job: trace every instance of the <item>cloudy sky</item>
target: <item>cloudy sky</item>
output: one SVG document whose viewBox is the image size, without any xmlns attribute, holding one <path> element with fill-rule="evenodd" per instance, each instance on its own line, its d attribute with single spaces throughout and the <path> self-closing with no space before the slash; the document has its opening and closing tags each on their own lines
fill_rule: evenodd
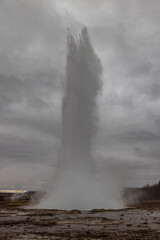
<svg viewBox="0 0 160 240">
<path fill-rule="evenodd" d="M 99 167 L 103 169 L 103 174 L 107 174 L 108 169 L 115 171 L 120 168 L 126 171 L 125 185 L 140 186 L 146 183 L 153 183 L 159 180 L 160 160 L 160 65 L 160 25 L 160 4 L 159 0 L 76 0 L 0 0 L 0 7 L 0 187 L 37 188 L 46 186 L 46 182 L 53 178 L 61 142 L 61 101 L 63 94 L 62 83 L 64 79 L 66 54 L 66 44 L 67 26 L 77 35 L 83 25 L 87 26 L 93 46 L 102 62 L 103 68 L 102 80 L 103 88 L 98 99 L 99 122 L 97 135 L 93 145 L 93 154 Z"/>
</svg>

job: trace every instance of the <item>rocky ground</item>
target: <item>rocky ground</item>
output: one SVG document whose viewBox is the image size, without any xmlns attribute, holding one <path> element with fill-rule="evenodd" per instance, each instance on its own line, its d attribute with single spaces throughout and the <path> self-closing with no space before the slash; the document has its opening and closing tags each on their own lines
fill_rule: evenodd
<svg viewBox="0 0 160 240">
<path fill-rule="evenodd" d="M 64 239 L 83 239 L 87 240 L 94 239 L 121 240 L 143 240 L 148 239 L 153 240 L 160 239 L 160 209 L 139 209 L 137 208 L 117 210 L 100 210 L 84 211 L 74 210 L 70 211 L 56 210 L 28 209 L 24 207 L 8 206 L 1 206 L 0 213 L 0 239 L 7 240 L 14 240 L 51 239 L 55 239 L 59 240 Z"/>
</svg>

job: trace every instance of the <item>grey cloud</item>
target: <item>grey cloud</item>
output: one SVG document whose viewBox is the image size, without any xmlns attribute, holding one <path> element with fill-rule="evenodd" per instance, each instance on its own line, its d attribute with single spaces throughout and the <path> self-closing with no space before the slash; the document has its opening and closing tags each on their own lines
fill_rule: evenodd
<svg viewBox="0 0 160 240">
<path fill-rule="evenodd" d="M 4 31 L 1 33 L 3 41 L 0 49 L 3 59 L 0 60 L 1 64 L 1 70 L 15 74 L 17 72 L 29 72 L 34 70 L 35 67 L 40 69 L 45 62 L 42 58 L 47 60 L 46 52 L 50 46 L 46 38 L 46 35 L 48 38 L 48 34 L 55 36 L 55 40 L 60 35 L 55 32 L 55 34 L 52 29 L 59 29 L 61 34 L 61 28 L 51 28 L 52 24 L 56 24 L 61 25 L 56 21 L 60 18 L 55 17 L 56 13 L 51 15 L 48 6 L 46 10 L 46 5 L 43 1 L 39 1 L 38 5 L 30 2 L 32 1 L 12 1 L 12 4 L 8 1 L 1 3 L 1 25 Z M 48 18 L 53 23 L 51 24 L 47 23 Z M 33 61 L 34 63 L 34 68 L 33 67 Z M 37 62 L 37 57 L 39 59 Z M 46 45 L 49 45 L 47 48 Z M 40 52 L 41 58 L 39 55 Z M 47 28 L 50 27 L 50 29 Z"/>
<path fill-rule="evenodd" d="M 160 130 L 160 118 L 156 118 L 158 119 L 155 119 L 155 125 L 159 132 Z"/>
<path fill-rule="evenodd" d="M 0 26 L 1 30 L 0 59 L 0 109 L 1 113 L 0 118 L 0 159 L 8 165 L 10 161 L 16 163 L 17 161 L 22 163 L 29 162 L 33 163 L 36 162 L 43 163 L 44 160 L 48 164 L 53 161 L 54 157 L 58 151 L 57 142 L 60 137 L 59 120 L 60 110 L 52 113 L 51 109 L 55 109 L 60 108 L 61 90 L 60 88 L 64 64 L 63 55 L 65 54 L 66 30 L 63 20 L 56 11 L 51 0 L 46 4 L 44 0 L 37 1 L 14 0 L 12 1 L 0 1 Z"/>
<path fill-rule="evenodd" d="M 150 74 L 150 73 L 152 69 L 152 65 L 147 62 L 145 62 L 141 64 L 136 64 L 138 65 L 133 68 L 133 70 L 129 73 L 134 77 L 143 76 L 143 75 L 145 76 L 149 74 Z"/>
<path fill-rule="evenodd" d="M 1 123 L 2 125 L 3 123 L 4 128 L 7 128 L 9 126 L 16 127 L 20 130 L 19 131 L 26 129 L 24 130 L 30 130 L 36 133 L 37 132 L 41 133 L 48 136 L 48 137 L 57 138 L 59 139 L 61 130 L 60 129 L 60 122 L 58 116 L 55 117 L 54 114 L 51 114 L 50 111 L 51 110 L 45 111 L 45 116 L 43 109 L 42 112 L 34 114 L 19 114 L 19 116 L 15 114 L 15 115 L 12 114 L 7 117 L 8 118 L 0 117 Z M 36 107 L 37 109 L 37 104 Z"/>
<path fill-rule="evenodd" d="M 103 171 L 104 177 L 107 173 L 109 175 L 111 174 L 115 176 L 121 174 L 123 177 L 118 181 L 124 181 L 122 185 L 126 187 L 129 186 L 135 187 L 138 186 L 142 186 L 146 185 L 146 182 L 152 184 L 159 180 L 159 164 L 155 163 L 153 165 L 153 162 L 141 161 L 140 158 L 135 161 L 131 161 L 130 159 L 117 158 L 113 157 L 109 156 L 111 157 L 101 159 L 102 162 L 99 170 L 102 174 Z"/>
<path fill-rule="evenodd" d="M 129 131 L 125 133 L 120 135 L 121 136 L 117 136 L 118 139 L 122 140 L 122 139 L 128 142 L 128 141 L 132 143 L 135 142 L 145 142 L 152 141 L 150 142 L 155 141 L 160 141 L 160 135 L 154 132 L 145 130 L 136 130 L 134 131 Z"/>
<path fill-rule="evenodd" d="M 128 94 L 124 95 L 126 94 L 117 95 L 116 92 L 113 91 L 113 92 L 107 95 L 107 100 L 106 98 L 107 104 L 107 106 L 111 108 L 116 107 L 121 107 L 127 111 L 128 110 L 132 110 L 136 107 L 135 106 L 134 100 L 131 95 Z"/>
<path fill-rule="evenodd" d="M 134 150 L 136 155 L 140 157 L 145 159 L 149 159 L 153 163 L 155 164 L 157 160 L 159 162 L 160 157 L 160 153 L 159 146 L 151 147 L 151 145 L 148 149 L 144 149 L 139 147 L 136 147 Z"/>
<path fill-rule="evenodd" d="M 50 85 L 49 81 L 45 81 L 44 76 L 39 76 L 38 72 L 37 75 L 34 75 L 25 79 L 21 79 L 18 77 L 11 75 L 12 76 L 7 76 L 3 74 L 0 74 L 0 105 L 2 110 L 4 110 L 7 106 L 11 105 L 16 104 L 20 105 L 25 102 L 27 106 L 28 105 L 34 107 L 47 107 L 48 103 L 47 102 L 51 97 L 51 95 L 56 91 L 60 91 L 54 82 L 54 76 L 52 81 L 52 85 Z M 55 76 L 57 76 L 56 73 Z"/>
<path fill-rule="evenodd" d="M 151 75 L 150 78 L 151 79 L 153 80 L 151 81 L 150 82 L 137 87 L 138 92 L 141 94 L 145 95 L 146 98 L 150 98 L 152 101 L 156 101 L 159 100 L 160 96 L 160 85 L 158 81 L 159 81 L 159 78 L 155 79 L 155 77 Z"/>
<path fill-rule="evenodd" d="M 40 156 L 45 156 L 46 152 L 48 152 L 48 146 L 44 146 L 43 148 L 43 145 L 40 140 L 35 142 L 35 141 L 31 139 L 24 139 L 21 137 L 16 136 L 9 134 L 1 134 L 0 150 L 0 154 L 1 158 L 10 158 L 15 159 L 20 161 L 26 159 L 32 161 L 34 161 L 34 158 Z"/>
</svg>

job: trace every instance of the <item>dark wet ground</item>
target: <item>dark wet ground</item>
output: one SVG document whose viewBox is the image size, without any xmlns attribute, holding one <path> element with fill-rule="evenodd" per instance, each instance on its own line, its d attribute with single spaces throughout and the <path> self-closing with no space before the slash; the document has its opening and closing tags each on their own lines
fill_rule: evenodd
<svg viewBox="0 0 160 240">
<path fill-rule="evenodd" d="M 0 210 L 0 239 L 15 240 L 48 239 L 59 239 L 57 240 L 66 239 L 83 239 L 87 240 L 94 239 L 121 240 L 121 239 L 134 240 L 143 240 L 148 239 L 153 240 L 160 239 L 160 209 L 133 209 L 111 210 L 102 210 L 82 211 L 74 210 L 70 211 L 54 210 L 28 209 L 12 207 L 10 208 L 2 207 Z"/>
</svg>

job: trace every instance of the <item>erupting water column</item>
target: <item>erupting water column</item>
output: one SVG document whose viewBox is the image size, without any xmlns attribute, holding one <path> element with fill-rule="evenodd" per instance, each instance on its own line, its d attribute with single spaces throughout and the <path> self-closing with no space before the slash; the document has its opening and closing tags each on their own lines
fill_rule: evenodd
<svg viewBox="0 0 160 240">
<path fill-rule="evenodd" d="M 95 174 L 94 162 L 91 153 L 92 141 L 96 131 L 97 122 L 96 99 L 101 86 L 100 76 L 102 71 L 101 63 L 94 51 L 91 45 L 88 33 L 87 28 L 83 28 L 78 38 L 74 38 L 68 31 L 68 42 L 65 85 L 65 92 L 62 103 L 62 143 L 61 152 L 58 165 L 57 178 L 52 192 L 52 196 L 47 199 L 42 206 L 48 208 L 73 209 L 82 209 L 103 208 L 107 207 L 107 201 L 104 189 L 107 183 L 97 181 Z"/>
<path fill-rule="evenodd" d="M 60 208 L 89 208 L 98 206 L 99 196 L 94 175 L 94 165 L 91 154 L 91 150 L 92 142 L 96 129 L 97 114 L 96 109 L 96 98 L 101 86 L 100 76 L 102 69 L 101 63 L 94 51 L 91 45 L 88 33 L 87 28 L 83 28 L 77 40 L 68 32 L 67 55 L 66 72 L 65 93 L 62 104 L 62 144 L 61 155 L 59 161 L 59 173 L 58 180 L 55 192 L 55 200 Z"/>
<path fill-rule="evenodd" d="M 97 118 L 96 111 L 96 98 L 101 85 L 100 76 L 102 69 L 100 61 L 94 52 L 89 39 L 87 28 L 83 28 L 79 37 L 79 39 L 76 39 L 68 33 L 68 48 L 66 70 L 66 79 L 65 94 L 63 98 L 62 109 L 63 120 L 62 133 L 62 155 L 60 161 L 60 168 L 79 169 L 83 168 L 90 171 L 93 166 L 91 155 L 91 150 L 92 140 L 94 135 L 96 131 L 96 122 Z"/>
</svg>

